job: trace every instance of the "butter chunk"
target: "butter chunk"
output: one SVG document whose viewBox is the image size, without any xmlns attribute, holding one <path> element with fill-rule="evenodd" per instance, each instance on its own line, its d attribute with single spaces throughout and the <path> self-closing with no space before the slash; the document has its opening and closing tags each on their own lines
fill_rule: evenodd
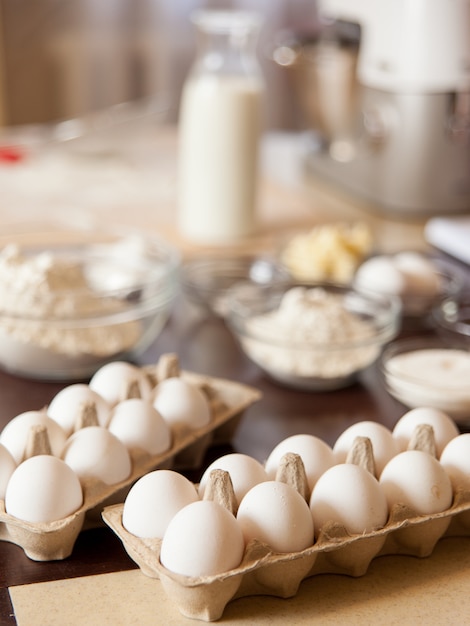
<svg viewBox="0 0 470 626">
<path fill-rule="evenodd" d="M 351 281 L 357 268 L 372 249 L 372 234 L 368 226 L 360 221 L 351 224 L 341 223 L 330 223 L 318 225 L 307 232 L 298 234 L 292 237 L 282 252 L 281 259 L 294 278 L 298 280 L 332 281 L 342 283 L 347 283 Z"/>
</svg>

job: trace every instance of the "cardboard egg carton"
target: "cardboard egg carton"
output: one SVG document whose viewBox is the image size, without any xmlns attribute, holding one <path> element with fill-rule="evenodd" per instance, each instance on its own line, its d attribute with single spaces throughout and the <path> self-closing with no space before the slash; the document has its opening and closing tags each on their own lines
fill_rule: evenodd
<svg viewBox="0 0 470 626">
<path fill-rule="evenodd" d="M 158 455 L 152 455 L 137 449 L 129 450 L 132 462 L 132 472 L 128 478 L 114 485 L 108 485 L 97 479 L 82 480 L 83 505 L 67 518 L 48 523 L 29 523 L 9 515 L 5 510 L 5 503 L 0 499 L 0 540 L 9 541 L 22 547 L 26 555 L 33 560 L 44 561 L 64 559 L 71 554 L 76 539 L 82 528 L 102 524 L 101 513 L 104 506 L 123 501 L 131 485 L 143 475 L 156 469 L 188 469 L 199 467 L 209 446 L 230 442 L 244 411 L 261 397 L 260 392 L 252 387 L 228 380 L 199 375 L 191 372 L 180 371 L 176 355 L 163 355 L 158 364 L 143 368 L 153 385 L 171 375 L 178 375 L 200 387 L 209 399 L 212 413 L 211 421 L 206 425 L 195 430 L 183 427 L 172 427 L 172 445 L 168 450 Z"/>
<path fill-rule="evenodd" d="M 380 556 L 393 555 L 406 555 L 418 557 L 427 557 L 431 555 L 438 541 L 445 536 L 470 536 L 470 491 L 459 491 L 454 494 L 453 505 L 443 512 L 431 515 L 419 515 L 407 506 L 398 504 L 391 509 L 386 525 L 379 530 L 352 535 L 340 524 L 331 522 L 324 525 L 318 538 L 312 546 L 300 552 L 279 554 L 273 552 L 268 545 L 256 540 L 251 541 L 246 547 L 244 557 L 239 567 L 218 575 L 197 578 L 178 575 L 166 569 L 160 562 L 161 539 L 141 539 L 128 532 L 122 525 L 123 503 L 107 507 L 103 511 L 103 519 L 120 538 L 127 552 L 146 576 L 159 579 L 167 595 L 183 616 L 204 621 L 215 621 L 222 617 L 225 607 L 231 600 L 251 595 L 271 595 L 288 599 L 296 594 L 301 583 L 306 578 L 321 574 L 340 574 L 356 577 L 364 575 L 373 559 Z M 304 473 L 302 461 L 298 455 L 288 455 L 295 458 L 295 471 L 285 474 L 278 473 L 277 479 L 291 484 L 305 496 L 306 477 L 298 478 L 299 472 Z M 212 492 L 209 486 L 206 490 L 205 497 L 216 500 L 228 508 L 227 502 L 233 502 L 235 497 L 233 493 L 222 495 Z M 361 462 L 366 468 L 371 463 L 366 459 L 361 460 L 353 453 L 349 462 Z M 215 472 L 229 475 L 221 470 L 215 470 L 211 475 L 211 479 L 216 480 Z M 226 483 L 230 489 L 231 481 L 228 476 Z"/>
</svg>

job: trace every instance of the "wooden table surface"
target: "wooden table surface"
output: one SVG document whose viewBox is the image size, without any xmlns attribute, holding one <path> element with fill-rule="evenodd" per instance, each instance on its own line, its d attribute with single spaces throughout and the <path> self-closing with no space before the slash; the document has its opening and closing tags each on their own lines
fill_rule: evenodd
<svg viewBox="0 0 470 626">
<path fill-rule="evenodd" d="M 289 390 L 271 382 L 252 364 L 244 357 L 222 321 L 202 319 L 188 323 L 184 303 L 179 301 L 172 318 L 163 334 L 143 357 L 145 363 L 157 362 L 159 354 L 170 351 L 178 353 L 183 367 L 189 370 L 239 381 L 255 386 L 262 391 L 262 399 L 246 411 L 230 447 L 209 449 L 203 467 L 216 457 L 232 450 L 247 453 L 261 461 L 266 459 L 270 451 L 279 441 L 292 434 L 302 432 L 317 435 L 332 445 L 339 434 L 352 423 L 366 419 L 378 421 L 391 426 L 405 410 L 384 391 L 377 368 L 373 367 L 363 375 L 358 383 L 343 390 L 326 393 L 312 393 Z M 11 610 L 7 586 L 116 571 L 135 567 L 118 540 L 108 528 L 84 531 L 80 535 L 71 556 L 63 561 L 40 563 L 29 560 L 21 548 L 6 542 L 0 542 L 0 623 L 6 626 L 17 622 L 10 616 Z M 12 417 L 23 411 L 44 406 L 63 385 L 55 383 L 30 382 L 0 371 L 0 429 Z M 188 474 L 194 480 L 198 480 L 200 470 Z"/>
<path fill-rule="evenodd" d="M 195 481 L 209 460 L 230 450 L 248 453 L 262 462 L 279 441 L 292 434 L 301 432 L 315 434 L 332 445 L 339 434 L 356 421 L 373 420 L 391 427 L 405 411 L 404 407 L 390 397 L 384 389 L 377 366 L 370 367 L 354 385 L 342 390 L 325 393 L 312 393 L 288 389 L 271 382 L 243 355 L 223 322 L 188 310 L 189 304 L 179 297 L 165 331 L 142 357 L 141 363 L 155 363 L 161 353 L 176 351 L 184 368 L 196 372 L 240 381 L 260 388 L 263 398 L 246 411 L 230 446 L 222 449 L 209 449 L 204 465 L 190 475 Z M 403 223 L 392 217 L 379 216 L 311 182 L 293 186 L 273 179 L 268 164 L 260 193 L 260 236 L 240 245 L 243 250 L 270 249 L 288 227 L 306 228 L 326 219 L 363 219 L 368 221 L 374 230 L 379 249 L 396 249 L 423 246 L 422 221 Z M 63 561 L 40 563 L 29 560 L 20 547 L 0 541 L 0 624 L 10 626 L 16 624 L 7 588 L 13 585 L 131 569 L 136 567 L 124 551 L 119 540 L 106 527 L 81 532 L 71 556 Z M 18 413 L 46 405 L 63 384 L 30 381 L 0 371 L 0 429 Z M 140 225 L 146 222 L 180 246 L 184 255 L 196 255 L 206 251 L 180 241 L 174 225 L 173 199 L 171 195 L 151 214 L 147 211 L 120 214 L 121 220 Z M 159 149 L 167 151 L 166 176 L 174 176 L 174 141 L 166 136 Z M 0 218 L 10 218 L 8 208 L 2 209 L 0 200 Z"/>
</svg>

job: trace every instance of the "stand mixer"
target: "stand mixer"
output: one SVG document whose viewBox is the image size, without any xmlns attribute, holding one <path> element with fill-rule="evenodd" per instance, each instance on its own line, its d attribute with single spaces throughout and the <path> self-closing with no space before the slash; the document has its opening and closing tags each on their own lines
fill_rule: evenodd
<svg viewBox="0 0 470 626">
<path fill-rule="evenodd" d="M 352 114 L 346 130 L 342 128 L 338 135 L 327 137 L 323 148 L 308 155 L 307 162 L 310 171 L 366 201 L 379 210 L 396 213 L 401 217 L 448 213 L 470 212 L 470 0 L 317 0 L 319 15 L 328 20 L 339 20 L 360 25 L 360 36 L 356 72 L 356 97 L 351 99 Z"/>
</svg>

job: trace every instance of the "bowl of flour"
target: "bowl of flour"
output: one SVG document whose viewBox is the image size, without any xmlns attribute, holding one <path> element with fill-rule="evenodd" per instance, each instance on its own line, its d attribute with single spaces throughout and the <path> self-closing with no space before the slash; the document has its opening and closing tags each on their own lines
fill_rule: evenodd
<svg viewBox="0 0 470 626">
<path fill-rule="evenodd" d="M 234 292 L 230 303 L 229 324 L 245 354 L 275 381 L 294 388 L 316 391 L 332 390 L 347 386 L 355 382 L 359 373 L 377 360 L 384 345 L 396 336 L 400 327 L 401 307 L 399 300 L 392 296 L 363 293 L 359 290 L 345 286 L 332 284 L 304 285 L 293 281 L 268 288 L 261 288 L 255 285 L 238 293 Z"/>
<path fill-rule="evenodd" d="M 167 321 L 176 291 L 178 270 L 180 262 L 178 254 L 171 246 L 157 236 L 128 229 L 124 232 L 101 227 L 77 228 L 59 224 L 28 224 L 9 229 L 7 235 L 3 229 L 0 241 L 0 366 L 7 371 L 27 377 L 45 380 L 71 380 L 87 378 L 106 362 L 118 359 L 133 360 L 155 340 Z"/>
</svg>

